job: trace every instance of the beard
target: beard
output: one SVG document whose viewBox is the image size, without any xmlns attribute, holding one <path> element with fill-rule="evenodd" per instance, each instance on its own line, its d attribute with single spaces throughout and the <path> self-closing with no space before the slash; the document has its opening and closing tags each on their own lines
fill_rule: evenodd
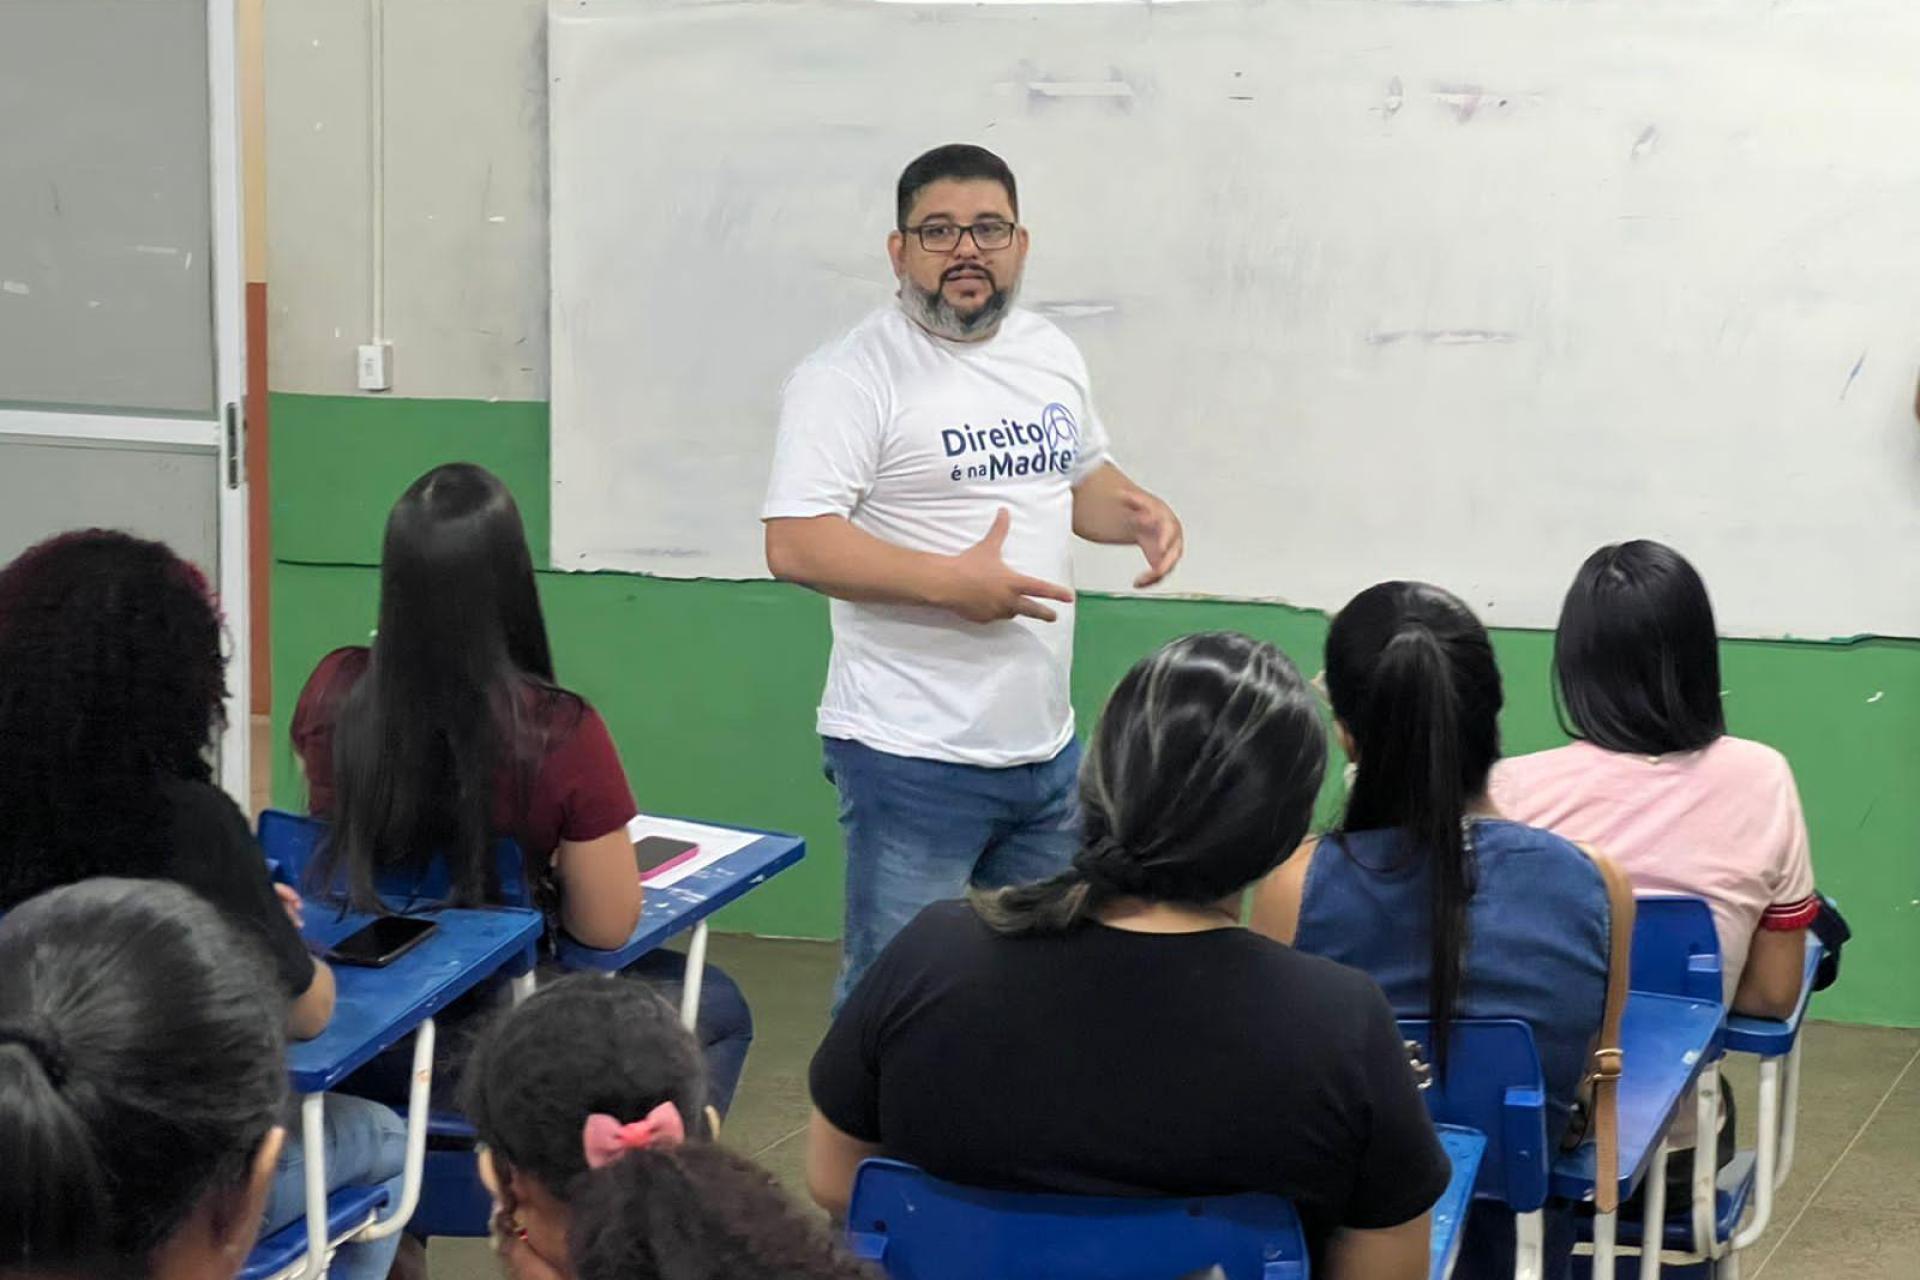
<svg viewBox="0 0 1920 1280">
<path fill-rule="evenodd" d="M 910 279 L 902 278 L 898 295 L 903 309 L 920 326 L 938 337 L 960 342 L 975 341 L 992 335 L 1018 297 L 1020 282 L 1017 276 L 1009 286 L 1001 287 L 992 273 L 981 270 L 981 274 L 993 285 L 992 294 L 977 308 L 963 313 L 944 297 L 944 283 L 959 271 L 944 272 L 940 288 L 931 291 L 923 289 Z"/>
</svg>

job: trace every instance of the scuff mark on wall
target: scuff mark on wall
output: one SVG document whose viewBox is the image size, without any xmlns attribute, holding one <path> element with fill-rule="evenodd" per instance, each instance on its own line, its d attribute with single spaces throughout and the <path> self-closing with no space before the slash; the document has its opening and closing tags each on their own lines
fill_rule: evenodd
<svg viewBox="0 0 1920 1280">
<path fill-rule="evenodd" d="M 1509 331 L 1465 328 L 1457 329 L 1396 330 L 1368 332 L 1365 339 L 1369 345 L 1384 346 L 1410 341 L 1436 345 L 1508 344 L 1518 341 L 1520 335 Z"/>
<path fill-rule="evenodd" d="M 1868 352 L 1863 350 L 1848 374 L 1839 397 L 1839 401 L 1845 401 L 1852 386 L 1863 368 Z"/>
</svg>

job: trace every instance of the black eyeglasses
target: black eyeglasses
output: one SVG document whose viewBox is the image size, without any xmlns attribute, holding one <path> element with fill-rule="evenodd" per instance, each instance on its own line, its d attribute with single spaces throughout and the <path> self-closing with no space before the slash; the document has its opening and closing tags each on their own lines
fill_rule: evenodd
<svg viewBox="0 0 1920 1280">
<path fill-rule="evenodd" d="M 922 248 L 929 253 L 948 254 L 956 251 L 963 235 L 970 234 L 977 248 L 983 252 L 1007 248 L 1012 242 L 1016 224 L 998 219 L 990 219 L 967 225 L 946 222 L 928 223 L 902 228 L 903 232 L 916 235 Z"/>
</svg>

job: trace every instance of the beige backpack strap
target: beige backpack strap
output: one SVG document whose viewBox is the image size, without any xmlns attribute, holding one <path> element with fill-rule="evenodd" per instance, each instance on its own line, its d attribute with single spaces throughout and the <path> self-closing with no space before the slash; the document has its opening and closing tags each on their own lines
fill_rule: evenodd
<svg viewBox="0 0 1920 1280">
<path fill-rule="evenodd" d="M 1611 1213 L 1618 1208 L 1619 1164 L 1618 1133 L 1618 1085 L 1623 1066 L 1621 1026 L 1630 980 L 1630 959 L 1636 907 L 1632 887 L 1623 870 L 1592 848 L 1581 845 L 1604 879 L 1610 915 L 1608 973 L 1602 1025 L 1597 1045 L 1590 1058 L 1589 1072 L 1592 1088 L 1590 1132 L 1596 1147 L 1594 1203 L 1598 1212 Z"/>
</svg>

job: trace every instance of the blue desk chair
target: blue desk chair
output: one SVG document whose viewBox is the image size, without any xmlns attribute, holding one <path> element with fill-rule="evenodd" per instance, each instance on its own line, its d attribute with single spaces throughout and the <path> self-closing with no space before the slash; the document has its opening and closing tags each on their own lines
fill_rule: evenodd
<svg viewBox="0 0 1920 1280">
<path fill-rule="evenodd" d="M 1722 965 L 1719 940 L 1709 906 L 1700 898 L 1676 895 L 1635 895 L 1636 912 L 1631 954 L 1630 989 L 1718 1003 L 1724 1002 Z"/>
<path fill-rule="evenodd" d="M 407 1229 L 416 1236 L 486 1237 L 489 1233 L 491 1201 L 479 1179 L 473 1149 L 476 1136 L 472 1126 L 458 1113 L 436 1110 L 430 1115 L 420 1197 Z M 303 888 L 330 825 L 310 816 L 269 809 L 260 815 L 257 836 L 276 879 Z M 438 857 L 419 870 L 394 869 L 377 876 L 375 887 L 385 905 L 397 912 L 415 911 L 447 902 L 452 892 L 450 871 Z M 523 854 L 516 842 L 504 838 L 493 842 L 496 881 L 505 905 L 533 907 L 533 896 Z M 505 970 L 516 1000 L 531 994 L 534 968 L 538 958 L 537 944 L 530 944 L 521 957 Z"/>
<path fill-rule="evenodd" d="M 317 818 L 268 808 L 259 816 L 257 836 L 275 879 L 304 889 L 330 825 Z M 391 869 L 376 876 L 375 889 L 390 909 L 401 913 L 446 904 L 452 893 L 450 872 L 443 859 L 435 858 L 422 869 Z M 532 908 L 535 904 L 522 852 L 515 841 L 504 838 L 494 841 L 495 873 L 503 905 Z"/>
<path fill-rule="evenodd" d="M 453 1112 L 435 1111 L 430 1119 L 420 1202 L 408 1226 L 415 1235 L 481 1238 L 489 1234 L 491 1200 L 479 1180 L 473 1152 L 476 1133 L 463 1117 Z M 304 887 L 330 824 L 314 817 L 269 809 L 259 816 L 258 838 L 276 880 Z M 436 858 L 420 869 L 392 869 L 377 876 L 375 887 L 385 905 L 398 913 L 444 904 L 451 897 L 451 874 L 443 858 Z M 502 837 L 493 843 L 496 883 L 504 905 L 535 906 L 524 855 L 516 841 Z M 564 939 L 554 958 L 567 970 L 610 972 L 623 967 L 648 948 L 601 952 Z M 689 977 L 683 992 L 683 1018 L 691 1029 L 698 1001 L 707 930 L 703 919 L 689 953 Z M 507 970 L 515 1001 L 531 995 L 538 949 L 531 944 L 522 958 Z M 644 920 L 636 933 L 647 931 Z"/>
<path fill-rule="evenodd" d="M 308 1269 L 309 1238 L 306 1221 L 302 1218 L 257 1241 L 236 1280 L 288 1280 L 303 1275 Z M 389 1200 L 385 1187 L 349 1187 L 334 1191 L 327 1200 L 328 1222 L 327 1238 L 336 1247 L 374 1222 Z"/>
<path fill-rule="evenodd" d="M 1485 1136 L 1485 1148 L 1473 1186 L 1473 1198 L 1502 1204 L 1516 1214 L 1516 1280 L 1536 1280 L 1544 1273 L 1544 1209 L 1548 1196 L 1551 1157 L 1546 1131 L 1546 1095 L 1543 1072 L 1529 1025 L 1517 1019 L 1466 1019 L 1454 1021 L 1446 1081 L 1436 1079 L 1424 1090 L 1428 1109 L 1437 1124 L 1476 1131 Z M 1420 1045 L 1423 1058 L 1432 1062 L 1432 1035 L 1429 1021 L 1404 1019 L 1399 1022 L 1403 1036 Z"/>
<path fill-rule="evenodd" d="M 1221 1267 L 1229 1280 L 1306 1280 L 1309 1273 L 1306 1240 L 1294 1205 L 1276 1197 L 1249 1195 L 1179 1199 L 1117 1198 L 987 1191 L 946 1183 L 898 1161 L 871 1158 L 858 1170 L 848 1217 L 849 1240 L 856 1255 L 880 1264 L 892 1280 L 1176 1280 Z"/>
<path fill-rule="evenodd" d="M 1760 1058 L 1756 1148 L 1740 1151 L 1724 1169 L 1715 1170 L 1715 1142 L 1697 1141 L 1693 1166 L 1692 1210 L 1668 1214 L 1661 1229 L 1661 1247 L 1674 1275 L 1738 1276 L 1739 1252 L 1758 1240 L 1770 1223 L 1775 1192 L 1791 1167 L 1796 1126 L 1799 1073 L 1798 1034 L 1821 953 L 1819 944 L 1810 937 L 1800 1003 L 1790 1020 L 1771 1020 L 1732 1015 L 1726 1020 L 1725 1051 L 1752 1053 Z M 1679 895 L 1637 896 L 1631 986 L 1636 991 L 1721 1003 L 1725 994 L 1719 942 L 1711 911 L 1703 899 Z M 1703 1070 L 1695 1097 L 1695 1130 L 1699 1135 L 1717 1134 L 1721 1118 L 1718 1062 Z M 1644 1223 L 1621 1222 L 1621 1244 L 1644 1249 Z"/>
</svg>

